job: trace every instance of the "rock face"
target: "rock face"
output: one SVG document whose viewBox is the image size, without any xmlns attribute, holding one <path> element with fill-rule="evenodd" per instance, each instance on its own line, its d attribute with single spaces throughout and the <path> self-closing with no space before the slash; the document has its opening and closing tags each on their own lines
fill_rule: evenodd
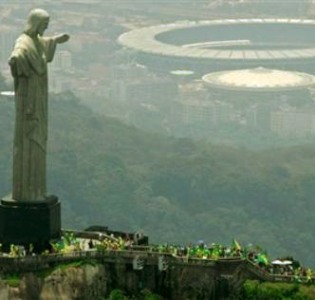
<svg viewBox="0 0 315 300">
<path fill-rule="evenodd" d="M 222 263 L 218 262 L 205 264 L 195 263 L 188 264 L 184 263 L 173 263 L 164 271 L 159 270 L 157 264 L 148 264 L 139 270 L 134 270 L 132 262 L 116 257 L 115 260 L 90 261 L 85 263 L 76 261 L 60 264 L 55 264 L 51 267 L 32 272 L 10 272 L 0 280 L 0 300 L 39 300 L 106 299 L 112 290 L 119 289 L 130 295 L 137 295 L 142 289 L 147 289 L 162 296 L 166 299 L 180 300 L 185 299 L 216 299 L 228 299 L 244 281 L 253 276 L 247 271 L 244 261 L 239 261 Z"/>
<path fill-rule="evenodd" d="M 75 267 L 70 266 L 63 268 L 58 268 L 46 277 L 43 277 L 34 273 L 29 273 L 22 275 L 20 281 L 16 280 L 13 287 L 9 277 L 7 280 L 1 280 L 0 285 L 0 299 L 7 300 L 23 300 L 27 299 L 34 300 L 39 299 L 44 300 L 93 299 L 99 299 L 109 293 L 106 283 L 107 283 L 108 275 L 103 265 L 83 265 L 85 266 Z"/>
</svg>

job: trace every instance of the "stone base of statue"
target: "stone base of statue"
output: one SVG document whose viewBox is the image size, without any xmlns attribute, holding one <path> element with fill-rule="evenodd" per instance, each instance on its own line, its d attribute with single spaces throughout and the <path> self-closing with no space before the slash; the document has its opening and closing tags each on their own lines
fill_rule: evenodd
<svg viewBox="0 0 315 300">
<path fill-rule="evenodd" d="M 29 249 L 29 245 L 32 244 L 35 252 L 41 252 L 49 247 L 49 241 L 52 239 L 56 239 L 60 238 L 61 230 L 61 214 L 60 203 L 56 196 L 48 196 L 45 200 L 36 202 L 23 202 L 17 201 L 7 198 L 1 200 L 0 209 L 0 241 L 4 250 L 9 249 L 11 244 L 22 245 L 27 249 Z"/>
</svg>

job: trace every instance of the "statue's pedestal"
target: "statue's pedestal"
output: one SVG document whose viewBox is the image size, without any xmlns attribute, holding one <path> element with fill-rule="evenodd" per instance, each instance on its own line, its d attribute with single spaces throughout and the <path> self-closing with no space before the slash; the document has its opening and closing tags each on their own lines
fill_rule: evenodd
<svg viewBox="0 0 315 300">
<path fill-rule="evenodd" d="M 20 245 L 24 245 L 27 249 L 32 242 L 35 251 L 39 252 L 47 248 L 50 240 L 60 238 L 61 230 L 61 214 L 60 203 L 56 196 L 51 196 L 43 201 L 33 202 L 25 202 L 15 201 L 11 199 L 2 199 L 0 206 L 0 242 L 6 250 L 11 244 Z"/>
</svg>

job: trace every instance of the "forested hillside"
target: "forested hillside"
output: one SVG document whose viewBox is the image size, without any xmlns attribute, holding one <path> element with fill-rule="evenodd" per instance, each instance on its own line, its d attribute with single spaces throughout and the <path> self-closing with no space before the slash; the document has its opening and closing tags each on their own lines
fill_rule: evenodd
<svg viewBox="0 0 315 300">
<path fill-rule="evenodd" d="M 108 225 L 111 229 L 131 231 L 140 230 L 150 236 L 151 242 L 188 243 L 202 239 L 209 243 L 214 242 L 229 244 L 234 237 L 242 244 L 253 243 L 266 248 L 272 256 L 292 255 L 304 264 L 315 266 L 313 257 L 315 222 L 315 145 L 311 145 L 259 152 L 230 148 L 226 146 L 211 146 L 186 139 L 177 139 L 150 134 L 122 124 L 118 121 L 100 116 L 81 105 L 74 95 L 70 94 L 50 95 L 50 113 L 48 168 L 49 192 L 59 196 L 63 207 L 62 216 L 64 228 L 81 229 L 93 224 Z M 0 103 L 0 138 L 1 142 L 0 161 L 0 193 L 4 196 L 11 190 L 11 156 L 14 116 L 14 103 L 3 99 Z"/>
</svg>

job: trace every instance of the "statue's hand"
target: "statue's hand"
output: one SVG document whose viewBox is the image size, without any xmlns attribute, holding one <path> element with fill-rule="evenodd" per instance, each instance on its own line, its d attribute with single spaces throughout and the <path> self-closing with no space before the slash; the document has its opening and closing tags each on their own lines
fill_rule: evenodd
<svg viewBox="0 0 315 300">
<path fill-rule="evenodd" d="M 14 65 L 15 63 L 16 58 L 13 54 L 9 59 L 8 63 L 10 64 L 8 65 Z"/>
<path fill-rule="evenodd" d="M 13 77 L 17 77 L 17 71 L 16 60 L 14 59 L 17 59 L 13 56 L 12 55 L 9 59 L 8 63 L 9 63 L 11 71 L 11 73 Z"/>
<path fill-rule="evenodd" d="M 26 77 L 30 76 L 30 66 L 27 60 L 23 51 L 15 51 L 11 56 L 9 59 L 9 63 L 12 75 L 14 78 L 17 77 Z"/>
<path fill-rule="evenodd" d="M 71 37 L 67 34 L 61 34 L 56 37 L 56 42 L 59 43 L 63 43 L 67 42 L 70 38 Z"/>
</svg>

